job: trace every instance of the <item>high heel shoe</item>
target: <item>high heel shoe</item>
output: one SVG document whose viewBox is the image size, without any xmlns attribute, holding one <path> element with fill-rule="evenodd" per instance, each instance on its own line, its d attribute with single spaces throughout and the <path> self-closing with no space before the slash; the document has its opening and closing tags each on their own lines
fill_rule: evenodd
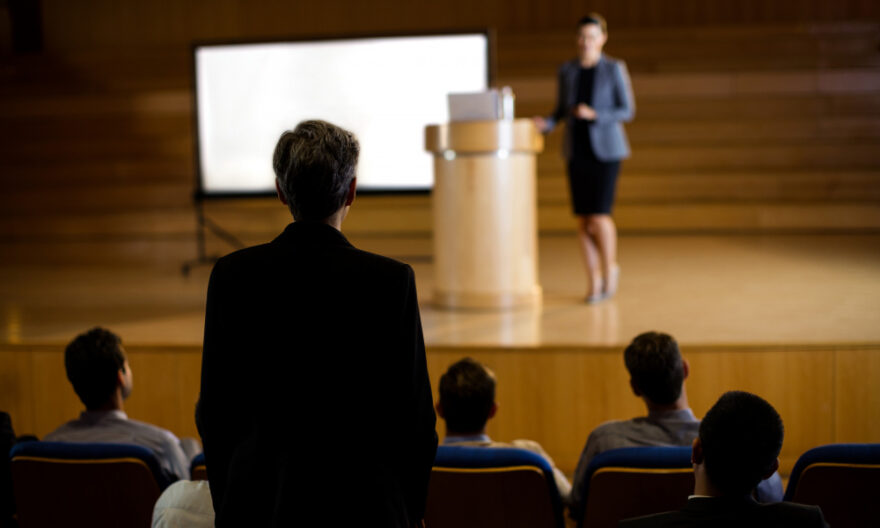
<svg viewBox="0 0 880 528">
<path fill-rule="evenodd" d="M 608 276 L 604 282 L 603 298 L 608 298 L 613 297 L 616 293 L 619 285 L 620 271 L 620 266 L 616 264 L 609 270 Z"/>
<path fill-rule="evenodd" d="M 593 287 L 588 293 L 585 299 L 585 303 L 592 304 L 597 303 L 605 299 L 604 286 L 604 279 L 598 279 L 594 281 Z"/>
</svg>

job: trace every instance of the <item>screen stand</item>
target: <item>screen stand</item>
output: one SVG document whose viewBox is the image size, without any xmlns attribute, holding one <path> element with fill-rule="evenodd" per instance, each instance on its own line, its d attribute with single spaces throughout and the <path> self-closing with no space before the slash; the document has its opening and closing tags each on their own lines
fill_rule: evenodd
<svg viewBox="0 0 880 528">
<path fill-rule="evenodd" d="M 206 247 L 206 232 L 207 230 L 237 249 L 241 249 L 246 246 L 241 240 L 205 216 L 204 207 L 204 200 L 201 195 L 197 195 L 195 199 L 195 207 L 197 226 L 196 232 L 197 252 L 197 258 L 182 263 L 181 272 L 186 277 L 195 267 L 209 265 L 213 265 L 219 259 L 219 255 L 208 255 Z"/>
</svg>

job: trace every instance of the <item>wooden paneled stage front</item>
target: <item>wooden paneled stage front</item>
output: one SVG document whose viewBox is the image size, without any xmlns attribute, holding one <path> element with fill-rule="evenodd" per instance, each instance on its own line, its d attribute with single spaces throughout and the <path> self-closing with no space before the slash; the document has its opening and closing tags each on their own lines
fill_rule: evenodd
<svg viewBox="0 0 880 528">
<path fill-rule="evenodd" d="M 637 333 L 655 328 L 676 335 L 692 368 L 686 387 L 695 412 L 701 416 L 722 392 L 732 389 L 750 390 L 767 398 L 779 409 L 787 428 L 781 463 L 786 473 L 805 449 L 830 442 L 880 442 L 880 246 L 880 235 L 625 235 L 620 241 L 622 284 L 617 298 L 591 306 L 581 301 L 585 288 L 573 235 L 544 235 L 540 240 L 540 275 L 545 294 L 542 307 L 504 312 L 440 310 L 431 306 L 432 274 L 429 239 L 418 241 L 352 236 L 356 245 L 404 259 L 416 269 L 433 387 L 448 365 L 467 354 L 489 365 L 498 374 L 500 411 L 488 430 L 497 439 L 531 438 L 540 441 L 564 471 L 572 472 L 589 430 L 604 421 L 641 415 L 643 406 L 630 392 L 621 349 Z M 0 353 L 0 408 L 11 413 L 17 433 L 45 434 L 80 411 L 80 405 L 64 375 L 63 345 L 79 332 L 95 325 L 108 326 L 123 337 L 134 372 L 135 389 L 126 407 L 131 417 L 159 424 L 182 436 L 196 436 L 192 415 L 198 390 L 204 298 L 209 268 L 201 268 L 184 278 L 175 263 L 145 267 L 80 265 L 74 266 L 7 264 L 0 268 L 0 307 L 2 318 Z M 262 351 L 241 351 L 254 356 Z"/>
</svg>

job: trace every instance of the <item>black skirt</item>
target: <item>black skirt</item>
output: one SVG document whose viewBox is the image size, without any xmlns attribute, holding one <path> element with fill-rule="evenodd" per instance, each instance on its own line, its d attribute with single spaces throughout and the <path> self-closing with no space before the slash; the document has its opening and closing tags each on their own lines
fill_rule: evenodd
<svg viewBox="0 0 880 528">
<path fill-rule="evenodd" d="M 579 215 L 602 214 L 611 214 L 615 198 L 617 181 L 620 168 L 620 161 L 602 161 L 596 158 L 591 148 L 589 140 L 579 143 L 573 156 L 568 163 L 568 176 L 574 214 Z"/>
</svg>

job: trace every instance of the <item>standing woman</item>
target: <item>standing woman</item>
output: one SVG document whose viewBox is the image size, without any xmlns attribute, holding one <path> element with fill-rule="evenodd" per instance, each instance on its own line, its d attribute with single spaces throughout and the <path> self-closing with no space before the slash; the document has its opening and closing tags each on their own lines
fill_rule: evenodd
<svg viewBox="0 0 880 528">
<path fill-rule="evenodd" d="M 574 213 L 577 218 L 578 236 L 585 263 L 588 281 L 586 302 L 596 302 L 614 295 L 617 289 L 620 271 L 617 261 L 617 237 L 615 224 L 611 216 L 620 164 L 630 153 L 629 145 L 622 123 L 634 117 L 635 105 L 627 69 L 624 63 L 602 54 L 602 50 L 607 38 L 607 23 L 600 14 L 592 13 L 579 21 L 577 39 L 579 58 L 562 64 L 558 74 L 558 98 L 555 110 L 550 117 L 534 117 L 535 125 L 543 132 L 551 132 L 561 120 L 565 119 L 566 127 L 562 154 L 566 160 Z"/>
</svg>

